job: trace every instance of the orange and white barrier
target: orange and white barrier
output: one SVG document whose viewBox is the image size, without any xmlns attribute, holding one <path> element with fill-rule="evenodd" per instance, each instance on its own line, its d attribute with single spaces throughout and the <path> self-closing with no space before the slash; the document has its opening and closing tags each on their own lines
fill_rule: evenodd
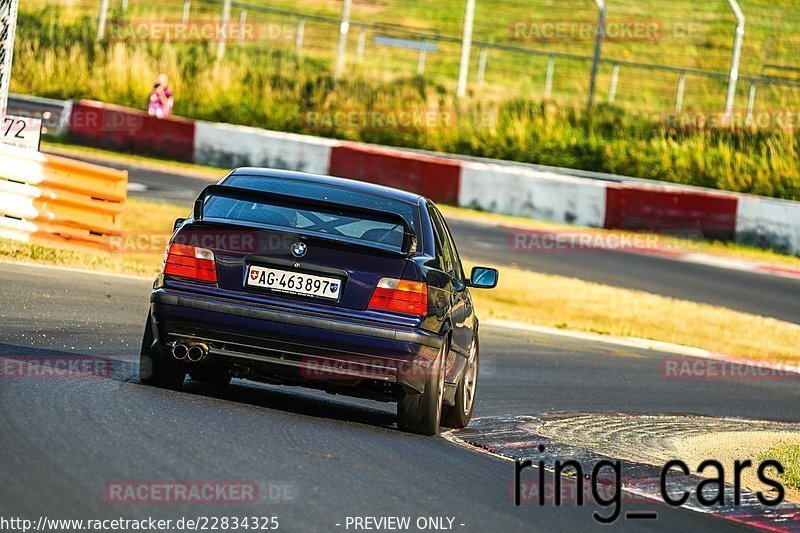
<svg viewBox="0 0 800 533">
<path fill-rule="evenodd" d="M 121 171 L 53 155 L 39 153 L 0 144 L 0 237 L 33 243 L 83 249 L 107 249 L 108 237 L 122 233 L 121 221 L 127 195 L 127 171 Z"/>
</svg>

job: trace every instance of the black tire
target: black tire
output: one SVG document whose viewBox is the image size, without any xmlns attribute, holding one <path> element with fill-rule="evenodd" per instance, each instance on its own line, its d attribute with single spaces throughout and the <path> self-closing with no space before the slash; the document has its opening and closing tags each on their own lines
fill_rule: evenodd
<svg viewBox="0 0 800 533">
<path fill-rule="evenodd" d="M 154 337 L 151 317 L 148 314 L 140 355 L 139 373 L 141 382 L 148 385 L 176 390 L 180 389 L 185 379 L 186 374 L 180 363 L 167 354 L 153 346 Z"/>
<path fill-rule="evenodd" d="M 472 417 L 475 401 L 475 394 L 477 387 L 479 363 L 478 359 L 479 355 L 479 344 L 476 336 L 473 347 L 473 350 L 462 377 L 456 390 L 454 405 L 446 410 L 444 417 L 444 425 L 451 428 L 460 429 L 466 427 L 469 423 Z"/>
<path fill-rule="evenodd" d="M 447 342 L 431 366 L 423 393 L 408 393 L 398 402 L 397 411 L 397 419 L 398 429 L 412 433 L 431 436 L 438 434 L 441 422 L 442 412 L 442 403 L 444 387 L 444 373 L 443 368 L 444 354 L 447 353 L 448 345 Z"/>
<path fill-rule="evenodd" d="M 230 384 L 232 379 L 232 376 L 228 370 L 222 367 L 206 366 L 202 366 L 190 370 L 189 375 L 192 380 L 218 386 L 226 386 Z"/>
</svg>

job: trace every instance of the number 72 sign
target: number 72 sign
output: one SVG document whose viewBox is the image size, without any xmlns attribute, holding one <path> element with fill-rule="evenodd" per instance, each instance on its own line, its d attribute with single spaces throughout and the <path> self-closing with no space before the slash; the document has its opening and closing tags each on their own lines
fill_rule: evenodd
<svg viewBox="0 0 800 533">
<path fill-rule="evenodd" d="M 38 118 L 24 117 L 9 115 L 4 115 L 0 124 L 0 143 L 10 145 L 29 150 L 38 151 L 40 146 L 42 120 Z"/>
</svg>

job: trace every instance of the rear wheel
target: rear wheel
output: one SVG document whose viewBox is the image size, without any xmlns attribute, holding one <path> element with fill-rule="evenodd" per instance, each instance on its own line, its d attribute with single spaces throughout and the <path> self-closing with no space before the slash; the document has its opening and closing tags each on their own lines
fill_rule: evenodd
<svg viewBox="0 0 800 533">
<path fill-rule="evenodd" d="M 169 389 L 180 389 L 185 379 L 185 372 L 180 363 L 167 354 L 153 347 L 154 336 L 151 318 L 148 314 L 140 355 L 139 373 L 141 382 L 146 384 Z"/>
<path fill-rule="evenodd" d="M 466 368 L 456 391 L 454 405 L 447 410 L 444 419 L 444 426 L 458 429 L 466 427 L 469 423 L 473 414 L 478 375 L 478 364 L 479 346 L 477 336 L 474 341 Z"/>
<path fill-rule="evenodd" d="M 425 384 L 425 390 L 421 393 L 413 393 L 407 394 L 398 402 L 397 411 L 398 428 L 403 431 L 425 435 L 438 435 L 441 421 L 442 405 L 444 386 L 444 360 L 449 346 L 446 341 L 442 351 L 431 366 Z"/>
</svg>

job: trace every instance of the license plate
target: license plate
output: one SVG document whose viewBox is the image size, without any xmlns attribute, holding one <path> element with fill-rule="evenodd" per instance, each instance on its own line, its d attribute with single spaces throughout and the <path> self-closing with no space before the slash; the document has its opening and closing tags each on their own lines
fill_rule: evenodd
<svg viewBox="0 0 800 533">
<path fill-rule="evenodd" d="M 246 283 L 249 286 L 264 288 L 274 291 L 289 294 L 321 298 L 338 301 L 340 297 L 342 284 L 339 278 L 327 277 L 256 266 L 250 266 Z"/>
</svg>

